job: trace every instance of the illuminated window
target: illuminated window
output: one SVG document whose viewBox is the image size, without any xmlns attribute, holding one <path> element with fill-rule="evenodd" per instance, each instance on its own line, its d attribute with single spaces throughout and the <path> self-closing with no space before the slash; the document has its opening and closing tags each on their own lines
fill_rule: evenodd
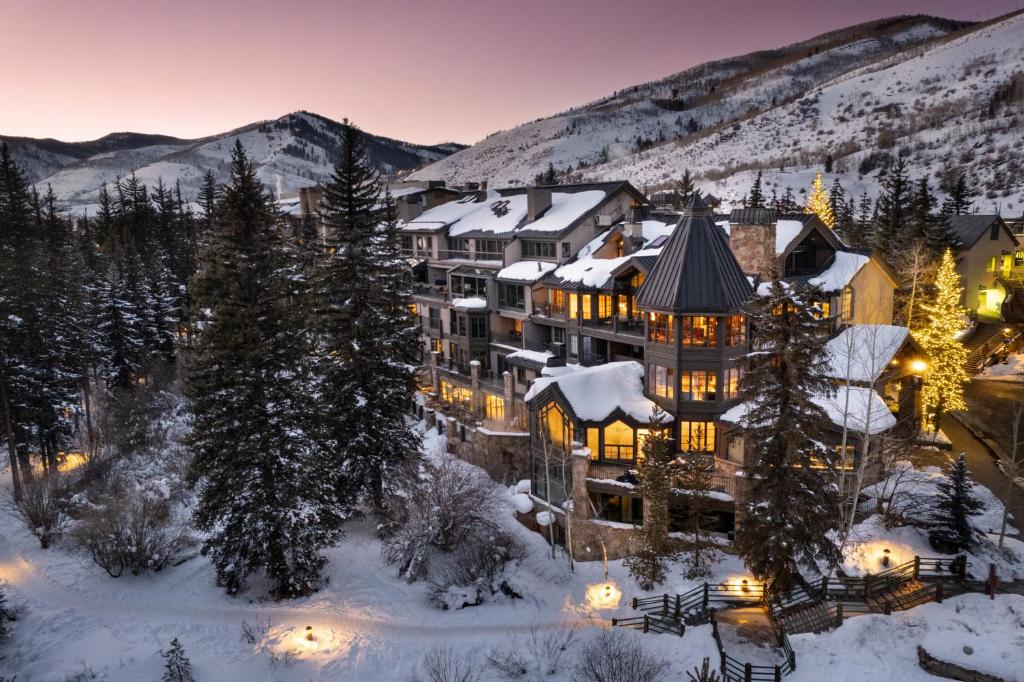
<svg viewBox="0 0 1024 682">
<path fill-rule="evenodd" d="M 1013 267 L 1019 267 L 1024 266 L 1024 250 L 1018 250 L 1014 252 L 1013 263 Z"/>
<path fill-rule="evenodd" d="M 685 452 L 696 451 L 713 452 L 715 448 L 715 426 L 713 422 L 693 422 L 685 421 L 680 423 L 680 449 Z"/>
<path fill-rule="evenodd" d="M 617 298 L 617 314 L 623 318 L 629 317 L 631 308 L 631 297 L 626 295 L 619 295 Z"/>
<path fill-rule="evenodd" d="M 561 315 L 565 313 L 565 291 L 558 289 L 549 291 L 550 301 L 551 313 Z"/>
<path fill-rule="evenodd" d="M 460 405 L 466 408 L 471 408 L 472 400 L 472 393 L 470 389 L 441 380 L 441 397 L 444 402 L 455 405 Z"/>
<path fill-rule="evenodd" d="M 656 313 L 649 314 L 648 333 L 648 340 L 655 343 L 664 344 L 670 344 L 674 343 L 673 319 L 671 315 Z"/>
<path fill-rule="evenodd" d="M 612 296 L 605 294 L 601 294 L 597 296 L 598 310 L 598 319 L 606 319 L 612 316 Z"/>
<path fill-rule="evenodd" d="M 987 267 L 987 272 L 996 272 L 996 257 L 993 256 L 989 259 Z"/>
<path fill-rule="evenodd" d="M 645 279 L 644 273 L 638 271 L 630 278 L 630 285 L 633 289 L 635 291 L 644 283 Z"/>
<path fill-rule="evenodd" d="M 622 421 L 615 421 L 604 428 L 604 442 L 603 453 L 604 459 L 620 460 L 625 459 L 633 459 L 635 450 L 634 441 L 635 433 L 633 429 Z"/>
<path fill-rule="evenodd" d="M 593 312 L 591 301 L 591 294 L 584 294 L 580 296 L 580 306 L 582 310 L 582 314 L 583 320 L 592 320 Z"/>
<path fill-rule="evenodd" d="M 653 393 L 661 397 L 670 399 L 674 398 L 674 369 L 670 367 L 665 367 L 657 365 L 650 365 L 651 377 L 650 375 L 649 384 Z"/>
<path fill-rule="evenodd" d="M 637 457 L 638 461 L 644 459 L 644 453 L 643 448 L 651 432 L 649 429 L 637 429 L 636 433 L 637 435 Z"/>
<path fill-rule="evenodd" d="M 505 402 L 503 396 L 499 396 L 494 394 L 486 393 L 485 395 L 486 399 L 485 402 L 486 418 L 494 420 L 504 420 L 504 415 Z"/>
<path fill-rule="evenodd" d="M 570 449 L 573 438 L 572 430 L 572 424 L 555 403 L 550 403 L 544 410 L 543 417 L 546 427 L 548 441 L 554 446 L 566 451 Z"/>
<path fill-rule="evenodd" d="M 848 286 L 843 289 L 842 296 L 842 302 L 841 315 L 844 320 L 852 320 L 854 312 L 854 292 L 852 288 Z"/>
<path fill-rule="evenodd" d="M 681 343 L 685 346 L 717 346 L 717 328 L 718 318 L 703 316 L 686 316 L 681 318 L 680 329 Z"/>
<path fill-rule="evenodd" d="M 712 401 L 717 399 L 717 373 L 713 370 L 680 370 L 681 383 L 680 396 L 683 400 L 700 401 Z"/>
<path fill-rule="evenodd" d="M 418 309 L 416 303 L 412 303 L 408 305 L 408 309 L 411 315 L 413 316 L 417 316 L 418 314 Z"/>
<path fill-rule="evenodd" d="M 831 308 L 830 301 L 824 300 L 817 303 L 819 310 L 818 319 L 825 319 L 831 317 Z"/>
<path fill-rule="evenodd" d="M 586 431 L 586 444 L 590 451 L 592 460 L 598 459 L 601 453 L 599 439 L 600 429 L 596 428 L 588 428 Z"/>
<path fill-rule="evenodd" d="M 738 398 L 742 379 L 743 369 L 734 367 L 725 369 L 723 391 L 725 400 L 729 400 Z"/>
<path fill-rule="evenodd" d="M 579 295 L 575 293 L 569 293 L 569 308 L 568 317 L 571 319 L 578 319 L 579 313 Z"/>
<path fill-rule="evenodd" d="M 733 315 L 725 318 L 726 331 L 725 336 L 725 345 L 730 346 L 743 345 L 746 341 L 746 323 L 744 315 Z"/>
<path fill-rule="evenodd" d="M 443 341 L 439 338 L 431 338 L 431 349 L 436 352 L 443 353 Z"/>
</svg>

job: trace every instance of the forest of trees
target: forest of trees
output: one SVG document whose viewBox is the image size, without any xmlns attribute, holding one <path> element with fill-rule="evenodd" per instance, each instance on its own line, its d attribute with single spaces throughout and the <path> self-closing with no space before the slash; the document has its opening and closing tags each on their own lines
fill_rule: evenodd
<svg viewBox="0 0 1024 682">
<path fill-rule="evenodd" d="M 3 147 L 0 155 L 0 386 L 4 448 L 10 459 L 15 493 L 25 518 L 44 546 L 61 529 L 74 490 L 61 481 L 60 466 L 71 450 L 89 466 L 127 456 L 145 445 L 159 412 L 157 397 L 170 395 L 185 403 L 189 412 L 188 482 L 197 498 L 192 517 L 222 584 L 231 594 L 241 590 L 248 575 L 261 571 L 275 597 L 297 596 L 317 589 L 324 560 L 320 551 L 341 538 L 343 522 L 364 508 L 385 513 L 389 472 L 418 456 L 419 442 L 405 422 L 414 386 L 417 330 L 410 320 L 408 283 L 390 200 L 367 158 L 362 132 L 346 124 L 335 174 L 325 188 L 324 234 L 281 217 L 240 143 L 233 150 L 230 182 L 219 186 L 208 173 L 198 197 L 183 197 L 179 187 L 147 187 L 132 175 L 102 189 L 95 215 L 72 217 L 60 214 L 52 191 L 39 196 Z M 111 549 L 103 532 L 82 535 L 82 544 L 112 576 L 124 570 L 124 548 Z"/>
</svg>

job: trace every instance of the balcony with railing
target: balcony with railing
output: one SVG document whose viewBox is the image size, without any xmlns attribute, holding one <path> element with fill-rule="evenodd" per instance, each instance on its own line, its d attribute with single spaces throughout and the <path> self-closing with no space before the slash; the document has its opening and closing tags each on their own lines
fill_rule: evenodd
<svg viewBox="0 0 1024 682">
<path fill-rule="evenodd" d="M 644 322 L 642 318 L 634 318 L 618 315 L 602 318 L 595 318 L 583 321 L 583 326 L 587 328 L 593 328 L 609 332 L 615 334 L 621 334 L 631 336 L 642 337 L 644 333 Z"/>
<path fill-rule="evenodd" d="M 636 461 L 629 459 L 633 446 L 610 446 L 606 445 L 603 455 L 607 459 L 593 460 L 589 464 L 587 477 L 591 479 L 609 481 L 618 481 L 623 478 L 629 481 L 635 480 L 635 471 L 638 465 Z M 709 471 L 707 482 L 710 488 L 709 492 L 714 493 L 724 502 L 729 500 L 721 499 L 721 495 L 727 495 L 732 498 L 736 498 L 737 490 L 736 479 L 734 475 L 713 471 Z M 689 489 L 687 482 L 679 473 L 674 471 L 670 476 L 672 488 L 683 494 L 687 494 Z M 620 460 L 613 459 L 616 455 L 620 456 Z"/>
<path fill-rule="evenodd" d="M 421 282 L 417 282 L 413 284 L 412 291 L 413 295 L 440 300 L 450 300 L 450 294 L 446 286 L 432 284 Z"/>
<path fill-rule="evenodd" d="M 479 251 L 472 251 L 468 249 L 449 249 L 447 250 L 439 250 L 438 256 L 439 260 L 452 260 L 471 261 L 493 263 L 503 263 L 503 252 Z"/>
</svg>

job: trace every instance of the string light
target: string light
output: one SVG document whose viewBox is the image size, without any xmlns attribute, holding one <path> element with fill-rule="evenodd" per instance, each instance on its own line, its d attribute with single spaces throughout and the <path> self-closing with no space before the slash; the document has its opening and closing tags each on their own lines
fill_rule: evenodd
<svg viewBox="0 0 1024 682">
<path fill-rule="evenodd" d="M 834 228 L 835 223 L 835 219 L 829 198 L 823 187 L 822 175 L 820 171 L 816 175 L 815 179 L 812 184 L 812 188 L 806 202 L 804 212 L 816 214 L 821 221 L 830 228 Z"/>
<path fill-rule="evenodd" d="M 925 405 L 935 410 L 937 417 L 946 412 L 968 409 L 964 398 L 964 387 L 968 380 L 965 368 L 968 352 L 956 336 L 964 330 L 963 316 L 965 312 L 960 303 L 963 292 L 951 250 L 947 249 L 943 255 L 935 280 L 935 294 L 932 300 L 921 305 L 927 321 L 921 329 L 915 330 L 914 335 L 930 358 L 923 374 L 922 399 Z"/>
</svg>

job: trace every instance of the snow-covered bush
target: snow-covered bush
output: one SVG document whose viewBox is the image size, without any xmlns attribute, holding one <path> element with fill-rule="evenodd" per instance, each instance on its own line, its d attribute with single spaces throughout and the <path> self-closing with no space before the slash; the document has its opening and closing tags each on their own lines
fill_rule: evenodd
<svg viewBox="0 0 1024 682">
<path fill-rule="evenodd" d="M 448 455 L 423 463 L 420 475 L 413 480 L 404 498 L 404 506 L 395 517 L 396 532 L 385 545 L 384 556 L 387 562 L 398 567 L 399 574 L 411 581 L 428 576 L 431 559 L 439 552 L 453 552 L 469 539 L 490 539 L 499 531 L 494 519 L 500 514 L 500 506 L 493 483 L 485 473 Z"/>
<path fill-rule="evenodd" d="M 553 675 L 559 672 L 566 654 L 574 643 L 577 633 L 577 624 L 572 624 L 562 629 L 550 631 L 542 631 L 537 625 L 531 628 L 529 637 L 525 639 L 524 646 L 536 663 L 541 672 L 546 675 Z"/>
<path fill-rule="evenodd" d="M 56 474 L 25 483 L 21 499 L 13 504 L 13 511 L 26 525 L 31 533 L 39 540 L 41 547 L 45 549 L 64 532 L 67 519 L 65 512 L 64 488 Z"/>
<path fill-rule="evenodd" d="M 588 643 L 581 652 L 572 674 L 572 681 L 577 682 L 619 682 L 624 679 L 633 682 L 659 682 L 667 678 L 669 669 L 667 661 L 646 651 L 636 635 L 618 630 L 603 630 L 599 635 Z"/>
<path fill-rule="evenodd" d="M 525 555 L 525 549 L 516 539 L 499 529 L 486 536 L 469 535 L 458 548 L 447 556 L 435 559 L 431 579 L 432 590 L 431 597 L 435 604 L 444 609 L 455 609 L 482 603 L 490 596 L 500 592 L 511 598 L 521 598 L 520 590 L 504 575 L 505 569 L 510 562 L 519 562 Z"/>
<path fill-rule="evenodd" d="M 516 679 L 524 676 L 529 672 L 529 667 L 527 659 L 517 648 L 507 647 L 492 650 L 488 656 L 488 662 L 490 666 L 494 668 L 501 677 L 508 679 Z"/>
<path fill-rule="evenodd" d="M 482 666 L 472 656 L 459 654 L 449 647 L 435 647 L 425 655 L 420 667 L 423 674 L 417 673 L 411 677 L 410 682 L 480 682 L 483 678 Z"/>
<path fill-rule="evenodd" d="M 134 492 L 127 492 L 123 497 L 109 497 L 105 503 L 87 510 L 75 526 L 72 535 L 76 542 L 87 551 L 95 563 L 101 567 L 112 577 L 119 577 L 127 570 L 134 575 L 159 570 L 176 562 L 192 540 L 187 531 L 173 522 L 166 502 L 151 499 Z"/>
</svg>

